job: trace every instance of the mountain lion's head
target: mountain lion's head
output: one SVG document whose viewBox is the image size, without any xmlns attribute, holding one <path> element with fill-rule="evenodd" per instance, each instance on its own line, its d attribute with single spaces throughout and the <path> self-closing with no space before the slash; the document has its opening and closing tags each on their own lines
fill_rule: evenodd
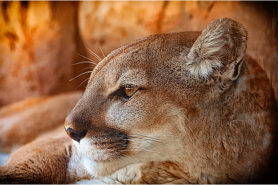
<svg viewBox="0 0 278 185">
<path fill-rule="evenodd" d="M 103 176 L 111 174 L 117 170 L 132 164 L 153 161 L 169 161 L 177 164 L 192 177 L 201 179 L 202 174 L 215 180 L 210 182 L 245 182 L 256 178 L 259 171 L 268 165 L 273 146 L 273 132 L 275 105 L 272 92 L 265 74 L 255 61 L 246 55 L 247 39 L 247 33 L 241 24 L 228 18 L 212 21 L 202 32 L 187 32 L 152 35 L 124 46 L 114 51 L 102 60 L 93 71 L 84 94 L 66 120 L 65 127 L 78 150 L 84 157 L 84 166 L 93 176 Z"/>
</svg>

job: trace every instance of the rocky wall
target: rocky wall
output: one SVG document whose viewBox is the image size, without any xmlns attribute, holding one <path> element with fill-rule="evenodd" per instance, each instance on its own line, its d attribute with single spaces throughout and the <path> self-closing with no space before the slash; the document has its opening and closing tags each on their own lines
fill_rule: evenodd
<svg viewBox="0 0 278 185">
<path fill-rule="evenodd" d="M 82 77 L 71 82 L 69 80 L 79 74 L 81 69 L 85 66 L 73 66 L 72 64 L 84 60 L 73 51 L 84 54 L 84 46 L 79 35 L 77 25 L 77 10 L 78 2 L 31 2 L 25 1 L 21 2 L 15 1 L 10 2 L 0 2 L 0 95 L 0 105 L 6 105 L 26 98 L 46 95 L 50 95 L 73 90 L 82 82 Z"/>
<path fill-rule="evenodd" d="M 278 2 L 220 2 L 174 1 L 128 2 L 124 1 L 118 2 L 96 2 L 84 1 L 86 2 L 0 2 L 0 104 L 4 105 L 30 97 L 55 94 L 73 90 L 89 76 L 84 75 L 72 81 L 68 81 L 85 71 L 92 70 L 87 64 L 71 65 L 86 60 L 75 53 L 76 52 L 92 59 L 97 63 L 98 59 L 85 50 L 85 45 L 102 58 L 120 46 L 150 34 L 161 33 L 202 30 L 213 20 L 223 17 L 228 17 L 236 20 L 244 25 L 249 34 L 247 51 L 266 71 L 271 80 L 278 100 L 277 32 Z M 85 82 L 79 89 L 85 89 Z"/>
</svg>

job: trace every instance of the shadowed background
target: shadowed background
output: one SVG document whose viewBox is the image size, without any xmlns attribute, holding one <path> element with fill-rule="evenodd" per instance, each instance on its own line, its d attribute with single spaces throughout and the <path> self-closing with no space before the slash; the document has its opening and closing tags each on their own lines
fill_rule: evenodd
<svg viewBox="0 0 278 185">
<path fill-rule="evenodd" d="M 172 1 L 134 2 L 57 2 L 44 1 L 32 2 L 0 1 L 0 152 L 10 153 L 21 146 L 47 134 L 53 137 L 59 137 L 59 133 L 66 134 L 63 127 L 63 123 L 67 115 L 83 93 L 74 90 L 84 90 L 89 76 L 95 65 L 84 62 L 91 60 L 98 64 L 98 58 L 91 54 L 87 47 L 102 58 L 120 46 L 151 34 L 203 30 L 212 20 L 227 17 L 242 23 L 248 32 L 247 53 L 253 57 L 267 73 L 275 92 L 276 102 L 278 98 L 278 2 L 203 2 L 191 1 L 176 2 Z M 9 155 L 0 153 L 0 165 L 6 160 Z"/>
<path fill-rule="evenodd" d="M 255 58 L 271 79 L 277 99 L 278 93 L 277 35 L 278 29 L 277 2 L 188 2 L 167 2 L 163 1 L 153 2 L 25 2 L 0 2 L 0 107 L 28 98 L 56 94 L 75 90 L 80 83 L 85 82 L 77 88 L 84 91 L 89 73 L 85 74 L 69 82 L 69 80 L 84 72 L 93 70 L 93 65 L 85 64 L 72 65 L 78 62 L 87 61 L 87 59 L 80 57 L 76 52 L 97 62 L 99 61 L 85 49 L 85 45 L 103 59 L 102 48 L 104 56 L 124 44 L 151 34 L 196 30 L 203 30 L 212 20 L 224 17 L 229 17 L 243 24 L 249 33 L 247 51 L 251 56 Z"/>
</svg>

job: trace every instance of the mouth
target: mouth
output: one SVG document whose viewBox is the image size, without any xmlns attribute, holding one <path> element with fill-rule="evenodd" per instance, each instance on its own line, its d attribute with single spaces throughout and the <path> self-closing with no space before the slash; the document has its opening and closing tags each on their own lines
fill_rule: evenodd
<svg viewBox="0 0 278 185">
<path fill-rule="evenodd" d="M 81 158 L 81 163 L 90 174 L 95 177 L 103 177 L 109 175 L 110 175 L 116 171 L 129 165 L 133 163 L 136 163 L 137 159 L 130 159 L 133 157 L 129 157 L 125 150 L 126 150 L 128 146 L 122 147 L 121 149 L 118 145 L 118 147 L 107 147 L 110 145 L 106 145 L 106 148 L 102 145 L 94 144 L 91 139 L 84 138 L 78 142 L 74 141 L 74 144 L 79 152 L 78 153 Z"/>
<path fill-rule="evenodd" d="M 128 139 L 124 139 L 114 140 L 112 141 L 108 139 L 105 139 L 99 140 L 87 138 L 83 138 L 80 142 L 74 142 L 75 145 L 81 153 L 91 160 L 98 163 L 101 162 L 108 162 L 121 158 L 127 158 L 130 153 L 128 149 L 129 145 L 129 141 Z"/>
<path fill-rule="evenodd" d="M 154 139 L 138 137 L 131 135 L 130 136 L 124 137 L 118 140 L 113 140 L 102 138 L 102 140 L 96 140 L 96 138 L 83 138 L 78 142 L 74 141 L 74 144 L 77 148 L 81 157 L 81 162 L 87 171 L 93 176 L 105 176 L 110 175 L 120 169 L 132 164 L 137 164 L 150 161 L 164 160 L 168 160 L 167 153 L 162 154 L 157 148 L 159 148 L 158 141 L 153 141 Z"/>
<path fill-rule="evenodd" d="M 115 160 L 123 159 L 126 160 L 130 160 L 135 155 L 139 155 L 143 152 L 144 153 L 150 153 L 157 155 L 162 154 L 158 151 L 158 147 L 161 143 L 160 139 L 152 138 L 148 136 L 136 135 L 113 135 L 113 137 L 84 138 L 79 141 L 81 142 L 74 142 L 80 153 L 81 153 L 88 158 L 93 161 L 98 163 L 101 162 L 111 162 Z"/>
</svg>

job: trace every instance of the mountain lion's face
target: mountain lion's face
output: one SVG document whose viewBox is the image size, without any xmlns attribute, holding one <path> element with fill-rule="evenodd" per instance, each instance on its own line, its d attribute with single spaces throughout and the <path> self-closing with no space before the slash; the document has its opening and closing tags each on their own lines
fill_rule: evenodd
<svg viewBox="0 0 278 185">
<path fill-rule="evenodd" d="M 125 46 L 115 51 L 104 59 L 94 70 L 91 76 L 85 93 L 67 119 L 66 127 L 72 129 L 71 136 L 76 138 L 74 143 L 83 154 L 96 166 L 109 165 L 119 168 L 130 163 L 161 159 L 165 160 L 172 159 L 175 154 L 179 158 L 177 151 L 177 147 L 184 147 L 189 140 L 185 126 L 185 117 L 184 112 L 194 108 L 199 99 L 201 91 L 196 92 L 195 88 L 201 88 L 197 81 L 190 76 L 189 72 L 183 71 L 178 61 L 181 53 L 186 55 L 194 42 L 193 42 L 200 33 L 193 33 L 189 32 L 176 35 L 164 35 L 152 36 L 137 42 L 137 43 Z M 183 37 L 185 40 L 178 41 L 178 37 Z M 107 172 L 113 167 L 108 167 Z M 188 44 L 183 45 L 182 41 Z M 169 47 L 173 48 L 171 50 L 167 49 Z"/>
<path fill-rule="evenodd" d="M 271 147 L 270 143 L 272 138 L 269 124 L 260 125 L 260 119 L 267 119 L 268 113 L 256 108 L 254 103 L 250 104 L 249 95 L 253 93 L 248 89 L 256 87 L 245 69 L 241 71 L 245 58 L 247 33 L 241 24 L 226 18 L 211 22 L 206 29 L 201 32 L 187 32 L 167 34 L 153 35 L 117 49 L 101 61 L 93 71 L 84 94 L 66 120 L 65 127 L 78 150 L 83 155 L 82 162 L 87 170 L 94 176 L 102 176 L 110 174 L 119 169 L 131 164 L 152 161 L 174 161 L 186 164 L 187 168 L 193 173 L 195 169 L 218 176 L 222 171 L 224 177 L 226 173 L 233 174 L 255 173 L 257 164 L 253 165 L 252 160 L 260 160 L 261 156 Z M 267 89 L 264 95 L 254 97 L 267 97 Z M 231 169 L 240 169 L 235 173 Z M 259 116 L 254 116 L 254 109 Z M 223 164 L 220 171 L 219 164 Z M 270 101 L 266 98 L 262 101 Z M 265 139 L 259 139 L 258 135 Z M 252 152 L 252 156 L 246 156 Z M 240 178 L 245 175 L 233 178 Z"/>
</svg>

